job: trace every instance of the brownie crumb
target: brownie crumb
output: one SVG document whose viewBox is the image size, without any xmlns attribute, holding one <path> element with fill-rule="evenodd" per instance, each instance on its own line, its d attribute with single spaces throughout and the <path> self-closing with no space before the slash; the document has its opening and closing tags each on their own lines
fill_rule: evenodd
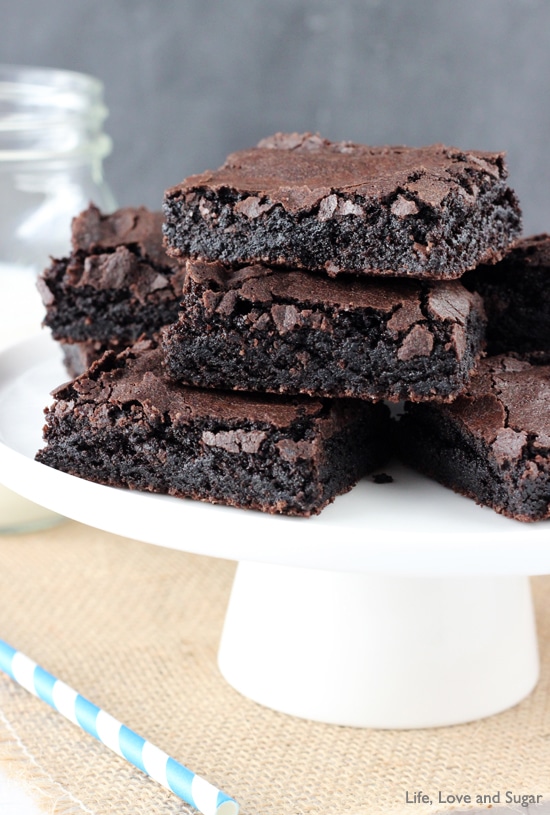
<svg viewBox="0 0 550 815">
<path fill-rule="evenodd" d="M 382 472 L 383 473 L 376 473 L 372 475 L 372 481 L 377 484 L 385 484 L 394 482 L 394 478 L 390 475 L 386 473 Z"/>
</svg>

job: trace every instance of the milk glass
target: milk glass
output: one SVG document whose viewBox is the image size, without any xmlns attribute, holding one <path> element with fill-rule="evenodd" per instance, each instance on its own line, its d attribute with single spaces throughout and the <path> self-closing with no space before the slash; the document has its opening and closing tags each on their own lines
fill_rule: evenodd
<svg viewBox="0 0 550 815">
<path fill-rule="evenodd" d="M 115 200 L 103 176 L 103 160 L 111 151 L 111 140 L 103 131 L 103 124 L 108 112 L 103 101 L 103 85 L 97 78 L 78 73 L 46 68 L 0 65 L 0 349 L 40 331 L 44 310 L 36 285 L 37 274 L 48 265 L 50 257 L 64 257 L 70 250 L 70 220 L 93 201 L 105 213 L 116 208 Z M 24 531 L 56 523 L 59 517 L 0 486 L 0 532 Z"/>
</svg>

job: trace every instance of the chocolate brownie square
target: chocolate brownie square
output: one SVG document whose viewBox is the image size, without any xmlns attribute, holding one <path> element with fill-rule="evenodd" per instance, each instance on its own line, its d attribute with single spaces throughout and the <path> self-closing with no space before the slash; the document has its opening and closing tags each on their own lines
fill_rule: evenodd
<svg viewBox="0 0 550 815">
<path fill-rule="evenodd" d="M 487 350 L 491 355 L 511 351 L 526 353 L 534 351 L 550 352 L 550 234 L 540 234 L 524 238 L 495 266 L 483 265 L 465 275 L 463 281 L 466 287 L 481 294 L 483 298 L 488 321 L 487 326 Z"/>
<path fill-rule="evenodd" d="M 349 142 L 330 142 L 315 134 L 277 134 L 261 141 L 257 147 L 231 154 L 220 169 L 192 176 L 166 191 L 164 201 L 166 246 L 170 255 L 243 264 L 262 262 L 325 272 L 332 276 L 344 273 L 455 279 L 470 268 L 499 260 L 520 231 L 521 214 L 517 198 L 506 182 L 507 172 L 503 154 L 461 150 L 439 144 L 418 148 L 398 146 L 371 147 Z"/>
<path fill-rule="evenodd" d="M 167 368 L 172 378 L 196 386 L 334 397 L 348 397 L 390 401 L 435 399 L 448 400 L 463 389 L 479 357 L 484 335 L 484 316 L 480 297 L 465 290 L 458 281 L 436 282 L 348 277 L 334 279 L 301 271 L 282 270 L 258 265 L 236 269 L 220 263 L 188 261 L 179 320 L 163 329 L 161 333 Z"/>
<path fill-rule="evenodd" d="M 80 366 L 85 359 L 98 358 L 107 348 L 121 350 L 143 334 L 150 337 L 163 325 L 176 319 L 184 272 L 177 261 L 167 256 L 162 243 L 162 213 L 150 211 L 143 207 L 121 209 L 110 215 L 104 215 L 93 205 L 74 219 L 72 225 L 72 252 L 69 257 L 54 260 L 39 278 L 38 285 L 46 310 L 45 325 L 51 328 L 53 337 L 64 344 L 69 366 Z M 65 345 L 79 343 L 80 349 L 70 351 Z"/>
<path fill-rule="evenodd" d="M 321 400 L 262 396 L 188 388 L 172 382 L 163 372 L 161 351 L 149 341 L 141 341 L 118 355 L 108 352 L 79 378 L 57 389 L 53 406 L 46 410 L 45 448 L 37 453 L 36 460 L 55 468 L 102 484 L 168 494 L 269 512 L 308 516 L 317 513 L 338 495 L 350 489 L 363 475 L 381 465 L 388 451 L 389 420 L 387 407 L 354 400 Z"/>
<path fill-rule="evenodd" d="M 535 521 L 550 517 L 550 365 L 532 365 L 530 360 L 512 356 L 501 355 L 484 359 L 465 393 L 448 405 L 409 405 L 397 425 L 398 452 L 408 464 L 456 491 L 511 518 L 523 521 Z"/>
</svg>

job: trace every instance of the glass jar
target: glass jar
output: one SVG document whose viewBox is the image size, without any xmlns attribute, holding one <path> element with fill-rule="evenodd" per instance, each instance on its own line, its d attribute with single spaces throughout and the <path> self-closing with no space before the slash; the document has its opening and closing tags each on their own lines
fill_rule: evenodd
<svg viewBox="0 0 550 815">
<path fill-rule="evenodd" d="M 111 151 L 111 140 L 103 131 L 103 124 L 108 112 L 103 102 L 103 85 L 98 79 L 83 74 L 55 69 L 0 65 L 0 349 L 39 331 L 44 314 L 44 309 L 36 287 L 36 276 L 50 263 L 50 257 L 64 257 L 70 252 L 70 226 L 72 218 L 92 202 L 106 213 L 116 208 L 115 200 L 103 177 L 103 160 Z M 0 532 L 37 528 L 55 522 L 57 516 L 15 495 L 4 487 L 0 487 Z"/>
</svg>

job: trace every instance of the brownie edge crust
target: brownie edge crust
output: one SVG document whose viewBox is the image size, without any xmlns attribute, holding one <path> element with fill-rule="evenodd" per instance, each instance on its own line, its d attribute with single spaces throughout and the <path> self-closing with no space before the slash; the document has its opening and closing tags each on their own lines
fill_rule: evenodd
<svg viewBox="0 0 550 815">
<path fill-rule="evenodd" d="M 166 191 L 164 199 L 165 238 L 168 254 L 233 263 L 263 262 L 325 272 L 333 276 L 341 272 L 452 279 L 479 264 L 498 261 L 521 230 L 521 213 L 516 195 L 506 184 L 507 172 L 503 154 L 461 150 L 439 144 L 418 148 L 385 146 L 373 147 L 345 142 L 330 142 L 315 134 L 277 134 L 261 141 L 257 147 L 231 154 L 220 169 L 192 176 Z"/>
<path fill-rule="evenodd" d="M 335 496 L 350 489 L 363 475 L 381 465 L 389 450 L 389 420 L 387 408 L 354 400 L 322 400 L 260 396 L 186 388 L 170 381 L 163 372 L 160 351 L 150 341 L 142 341 L 118 355 L 109 352 L 80 377 L 54 391 L 55 403 L 46 410 L 45 447 L 36 454 L 37 461 L 74 475 L 103 484 L 160 493 L 276 513 L 306 516 L 319 513 Z"/>
</svg>

